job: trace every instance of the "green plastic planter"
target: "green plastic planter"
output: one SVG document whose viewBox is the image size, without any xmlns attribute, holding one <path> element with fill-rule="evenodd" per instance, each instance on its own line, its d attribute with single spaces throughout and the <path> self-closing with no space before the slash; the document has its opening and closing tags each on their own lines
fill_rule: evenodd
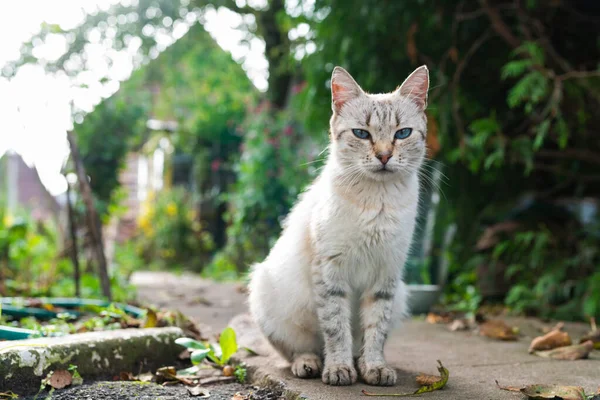
<svg viewBox="0 0 600 400">
<path fill-rule="evenodd" d="M 2 304 L 2 313 L 17 318 L 34 317 L 41 320 L 48 320 L 57 317 L 59 313 L 40 308 L 14 306 L 17 304 L 26 304 L 27 300 L 32 300 L 33 298 L 26 299 L 5 297 L 0 299 L 0 304 Z M 47 304 L 63 308 L 69 309 L 88 306 L 103 307 L 108 307 L 111 303 L 104 300 L 72 298 L 34 298 L 43 304 Z M 6 326 L 0 326 L 0 340 L 16 340 L 27 339 L 37 332 L 36 331 Z M 143 309 L 125 304 L 115 303 L 116 307 L 137 318 L 141 318 L 147 312 Z M 67 312 L 75 317 L 81 316 L 80 312 L 70 310 Z"/>
</svg>

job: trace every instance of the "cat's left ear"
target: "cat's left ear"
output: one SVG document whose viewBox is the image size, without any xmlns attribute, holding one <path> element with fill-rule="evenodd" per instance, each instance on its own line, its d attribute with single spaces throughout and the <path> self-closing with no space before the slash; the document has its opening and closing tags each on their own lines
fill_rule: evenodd
<svg viewBox="0 0 600 400">
<path fill-rule="evenodd" d="M 409 76 L 397 90 L 397 93 L 402 96 L 408 97 L 418 106 L 420 110 L 425 110 L 427 106 L 429 83 L 429 72 L 427 67 L 424 65 L 412 72 Z"/>
<path fill-rule="evenodd" d="M 331 80 L 332 100 L 332 107 L 334 112 L 338 113 L 346 102 L 362 95 L 364 92 L 348 72 L 344 69 L 342 67 L 336 66 L 333 71 Z"/>
</svg>

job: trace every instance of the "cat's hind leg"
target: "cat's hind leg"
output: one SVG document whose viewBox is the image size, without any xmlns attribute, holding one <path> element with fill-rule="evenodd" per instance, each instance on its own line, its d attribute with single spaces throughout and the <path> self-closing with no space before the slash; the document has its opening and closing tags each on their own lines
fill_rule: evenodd
<svg viewBox="0 0 600 400">
<path fill-rule="evenodd" d="M 291 370 L 294 375 L 300 378 L 316 378 L 321 376 L 322 368 L 322 339 L 318 331 L 318 321 L 314 308 L 299 296 L 295 298 L 289 295 L 298 291 L 298 280 L 294 288 L 285 288 L 286 282 L 281 280 L 275 281 L 265 266 L 256 266 L 253 271 L 250 287 L 249 303 L 252 316 L 262 332 L 269 342 L 285 359 L 291 363 Z"/>
</svg>

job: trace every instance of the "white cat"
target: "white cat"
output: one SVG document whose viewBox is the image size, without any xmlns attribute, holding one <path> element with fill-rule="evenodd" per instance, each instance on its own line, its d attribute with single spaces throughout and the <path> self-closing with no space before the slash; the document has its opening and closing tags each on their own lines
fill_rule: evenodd
<svg viewBox="0 0 600 400">
<path fill-rule="evenodd" d="M 281 235 L 265 261 L 252 267 L 249 302 L 251 313 L 270 343 L 291 363 L 292 372 L 301 379 L 322 376 L 323 383 L 334 385 L 350 385 L 358 379 L 352 356 L 358 357 L 357 368 L 366 383 L 376 385 L 395 385 L 397 372 L 386 363 L 383 353 L 384 344 L 391 325 L 407 312 L 407 291 L 402 279 L 403 270 L 413 233 L 417 213 L 419 188 L 418 172 L 425 155 L 427 122 L 425 112 L 429 82 L 428 68 L 421 66 L 413 72 L 396 91 L 385 94 L 366 94 L 345 69 L 336 66 L 331 79 L 333 115 L 330 121 L 330 152 L 322 173 L 301 197 L 287 218 Z"/>
</svg>

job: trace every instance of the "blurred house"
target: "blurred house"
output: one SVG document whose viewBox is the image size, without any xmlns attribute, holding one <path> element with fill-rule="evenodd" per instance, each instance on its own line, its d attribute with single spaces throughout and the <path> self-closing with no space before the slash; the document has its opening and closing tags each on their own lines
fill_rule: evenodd
<svg viewBox="0 0 600 400">
<path fill-rule="evenodd" d="M 137 220 L 140 214 L 142 204 L 147 201 L 150 195 L 159 191 L 165 187 L 170 176 L 165 170 L 167 154 L 170 150 L 171 145 L 168 139 L 161 136 L 159 132 L 169 132 L 176 129 L 176 123 L 153 120 L 149 120 L 147 126 L 150 131 L 157 132 L 156 136 L 152 136 L 139 151 L 129 153 L 126 159 L 125 166 L 119 174 L 119 181 L 125 193 L 123 204 L 125 211 L 117 220 L 110 237 L 118 242 L 123 242 L 133 237 L 137 228 Z"/>
<path fill-rule="evenodd" d="M 26 164 L 21 156 L 15 152 L 9 151 L 0 158 L 0 201 L 5 201 L 8 209 L 13 212 L 20 210 L 24 210 L 37 220 L 52 220 L 57 223 L 62 220 L 62 212 L 58 200 L 50 194 L 42 183 L 35 167 L 31 167 Z"/>
</svg>

